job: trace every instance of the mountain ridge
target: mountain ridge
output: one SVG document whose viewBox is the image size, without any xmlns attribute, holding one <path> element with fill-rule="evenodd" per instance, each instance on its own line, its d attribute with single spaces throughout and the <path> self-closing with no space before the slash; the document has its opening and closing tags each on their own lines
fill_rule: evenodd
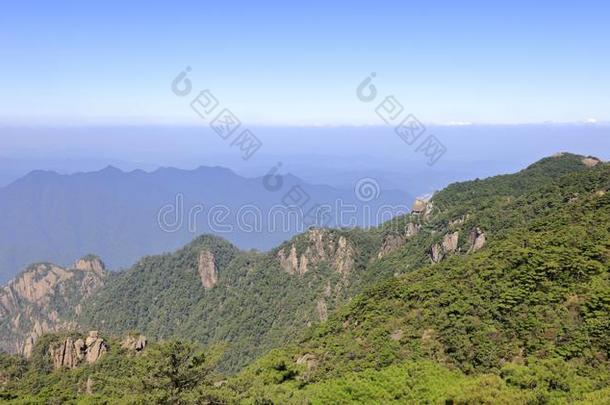
<svg viewBox="0 0 610 405">
<path fill-rule="evenodd" d="M 337 200 L 357 207 L 359 213 L 353 215 L 356 224 L 371 226 L 377 223 L 377 217 L 371 218 L 373 223 L 364 225 L 364 203 L 354 191 L 309 184 L 292 175 L 285 175 L 282 190 L 270 192 L 263 187 L 262 178 L 245 178 L 226 168 L 202 166 L 194 170 L 160 169 L 149 172 L 136 171 L 124 172 L 117 169 L 105 169 L 94 172 L 62 175 L 49 171 L 35 171 L 0 190 L 0 221 L 6 225 L 0 230 L 0 281 L 5 281 L 30 263 L 44 261 L 67 265 L 88 252 L 93 251 L 103 256 L 109 268 L 116 269 L 131 265 L 141 256 L 174 249 L 186 244 L 197 234 L 215 233 L 225 237 L 242 248 L 269 249 L 302 229 L 303 217 L 284 224 L 277 224 L 270 212 L 277 207 L 287 210 L 292 209 L 284 203 L 290 190 L 299 187 L 305 213 L 317 204 L 327 204 L 333 207 L 327 220 L 337 222 L 340 218 L 334 207 Z M 373 211 L 385 205 L 396 207 L 407 206 L 409 197 L 405 193 L 382 189 L 376 200 L 369 203 Z M 249 232 L 251 218 L 244 218 L 243 207 L 255 207 L 258 213 L 257 232 Z M 228 210 L 228 216 L 218 217 L 213 210 Z"/>
</svg>

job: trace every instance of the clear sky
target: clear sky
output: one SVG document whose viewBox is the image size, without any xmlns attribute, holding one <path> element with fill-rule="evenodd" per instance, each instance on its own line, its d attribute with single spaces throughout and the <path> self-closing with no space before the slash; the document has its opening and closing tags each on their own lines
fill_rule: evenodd
<svg viewBox="0 0 610 405">
<path fill-rule="evenodd" d="M 461 122 L 504 123 L 610 121 L 610 3 L 606 1 L 537 1 L 517 2 L 391 1 L 325 1 L 298 2 L 204 1 L 182 2 L 118 2 L 4 1 L 0 13 L 0 124 L 93 124 L 155 123 L 176 124 L 197 122 L 185 98 L 179 98 L 170 91 L 170 82 L 186 66 L 193 67 L 190 77 L 196 89 L 208 88 L 244 122 L 261 125 L 347 125 L 380 124 L 371 106 L 356 99 L 355 88 L 371 72 L 377 73 L 375 84 L 382 95 L 392 94 L 424 122 L 442 124 Z"/>
</svg>

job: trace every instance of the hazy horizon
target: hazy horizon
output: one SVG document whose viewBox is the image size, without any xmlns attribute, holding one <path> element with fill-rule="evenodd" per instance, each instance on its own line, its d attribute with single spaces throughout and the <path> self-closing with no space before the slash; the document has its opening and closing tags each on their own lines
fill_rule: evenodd
<svg viewBox="0 0 610 405">
<path fill-rule="evenodd" d="M 245 177 L 254 177 L 266 174 L 269 168 L 281 162 L 281 172 L 289 172 L 310 182 L 348 187 L 359 177 L 376 175 L 389 187 L 407 191 L 413 176 L 430 178 L 432 188 L 442 187 L 448 182 L 515 171 L 543 157 L 562 151 L 595 156 L 605 160 L 610 158 L 610 126 L 599 124 L 579 124 L 433 126 L 425 129 L 444 144 L 446 151 L 434 165 L 428 165 L 425 156 L 400 138 L 390 126 L 356 127 L 250 127 L 263 145 L 250 159 L 244 160 L 238 149 L 234 148 L 206 126 L 70 126 L 40 127 L 0 126 L 0 130 L 6 134 L 0 140 L 0 187 L 36 169 L 53 170 L 65 174 L 83 171 L 95 171 L 110 165 L 126 170 L 153 170 L 158 167 L 171 167 L 191 169 L 201 166 L 224 166 Z"/>
</svg>

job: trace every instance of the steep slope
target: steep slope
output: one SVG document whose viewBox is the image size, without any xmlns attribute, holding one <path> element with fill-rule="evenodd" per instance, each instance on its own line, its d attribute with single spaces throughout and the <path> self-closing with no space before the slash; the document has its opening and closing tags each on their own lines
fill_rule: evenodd
<svg viewBox="0 0 610 405">
<path fill-rule="evenodd" d="M 470 206 L 470 210 L 458 211 L 451 207 L 438 210 L 438 221 L 461 217 L 496 220 L 480 224 L 493 236 L 486 247 L 466 255 L 453 255 L 444 261 L 407 272 L 402 276 L 385 282 L 359 296 L 292 348 L 274 352 L 260 360 L 231 382 L 229 391 L 242 397 L 286 403 L 316 399 L 323 401 L 393 398 L 413 401 L 433 398 L 434 390 L 443 394 L 434 401 L 470 401 L 519 403 L 574 402 L 580 399 L 602 404 L 610 391 L 610 187 L 610 165 L 588 162 L 585 169 L 559 171 L 557 179 L 545 180 L 546 185 L 531 187 L 514 178 L 491 179 L 479 185 L 468 183 L 449 187 L 432 200 L 460 201 L 461 206 Z M 403 273 L 408 263 L 400 259 L 409 249 L 405 246 L 374 265 L 380 271 Z M 485 196 L 486 190 L 496 182 L 518 185 L 523 192 L 511 199 L 503 198 L 500 187 L 498 195 Z M 530 168 L 534 173 L 569 166 L 575 158 L 568 156 L 540 162 Z M 449 390 L 409 382 L 414 376 L 431 381 L 445 373 Z M 419 397 L 402 383 L 428 390 L 429 396 Z M 469 393 L 454 389 L 460 384 L 473 385 Z"/>
<path fill-rule="evenodd" d="M 235 370 L 266 350 L 296 337 L 309 325 L 326 319 L 328 313 L 354 294 L 353 285 L 364 270 L 379 243 L 378 238 L 359 230 L 346 231 L 319 229 L 313 229 L 266 254 L 239 251 L 226 241 L 210 236 L 202 236 L 183 249 L 173 254 L 145 258 L 131 269 L 114 277 L 106 287 L 85 304 L 79 323 L 85 328 L 98 329 L 115 335 L 137 330 L 154 339 L 177 337 L 194 340 L 204 343 L 227 342 L 230 346 L 223 364 L 224 368 Z"/>
<path fill-rule="evenodd" d="M 56 331 L 73 329 L 77 327 L 76 319 L 80 314 L 84 302 L 103 286 L 108 276 L 103 263 L 98 257 L 88 256 L 79 260 L 69 269 L 50 264 L 37 264 L 30 267 L 0 290 L 0 350 L 21 353 L 29 357 L 36 339 L 46 333 Z"/>
<path fill-rule="evenodd" d="M 191 339 L 204 343 L 221 342 L 231 343 L 223 365 L 234 371 L 266 350 L 298 337 L 310 325 L 324 320 L 339 305 L 376 282 L 393 277 L 446 258 L 479 250 L 505 228 L 517 226 L 529 213 L 521 213 L 508 205 L 524 194 L 548 186 L 567 173 L 589 170 L 580 156 L 565 155 L 546 159 L 517 174 L 454 185 L 436 195 L 432 201 L 415 204 L 413 213 L 370 230 L 344 230 L 312 229 L 266 254 L 239 251 L 226 242 L 206 235 L 174 254 L 146 258 L 130 270 L 120 274 L 84 307 L 81 325 L 86 329 L 101 329 L 108 333 L 122 334 L 132 330 L 138 330 L 153 338 L 177 337 Z M 516 213 L 510 224 L 511 217 L 502 211 Z"/>
</svg>

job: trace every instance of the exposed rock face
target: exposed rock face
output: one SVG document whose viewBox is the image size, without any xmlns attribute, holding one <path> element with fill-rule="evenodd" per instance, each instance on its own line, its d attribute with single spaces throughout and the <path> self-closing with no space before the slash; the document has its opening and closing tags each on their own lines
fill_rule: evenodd
<svg viewBox="0 0 610 405">
<path fill-rule="evenodd" d="M 405 243 L 407 239 L 406 237 L 398 235 L 389 235 L 385 238 L 378 255 L 378 259 L 380 259 L 387 256 L 393 252 Z"/>
<path fill-rule="evenodd" d="M 99 257 L 95 256 L 88 256 L 77 261 L 74 265 L 74 269 L 80 270 L 86 272 L 90 272 L 96 274 L 101 275 L 105 273 L 106 269 L 104 264 Z"/>
<path fill-rule="evenodd" d="M 334 254 L 335 258 L 333 262 L 333 267 L 339 274 L 346 275 L 350 272 L 354 265 L 354 251 L 352 247 L 344 236 L 339 237 L 338 247 Z"/>
<path fill-rule="evenodd" d="M 443 252 L 446 254 L 453 253 L 457 251 L 459 238 L 459 232 L 455 232 L 450 234 L 445 235 L 445 236 L 442 243 Z"/>
<path fill-rule="evenodd" d="M 301 272 L 299 264 L 299 260 L 297 256 L 296 247 L 293 243 L 290 249 L 290 253 L 286 256 L 283 249 L 278 252 L 278 258 L 280 262 L 280 266 L 289 274 L 304 274 L 307 270 L 307 262 L 302 267 L 304 271 Z"/>
<path fill-rule="evenodd" d="M 309 371 L 316 368 L 318 364 L 318 359 L 316 358 L 318 357 L 313 354 L 306 354 L 296 360 L 297 365 L 305 365 Z"/>
<path fill-rule="evenodd" d="M 582 159 L 582 162 L 585 166 L 590 167 L 594 167 L 601 163 L 601 160 L 598 159 L 593 157 L 589 157 Z"/>
<path fill-rule="evenodd" d="M 407 225 L 405 237 L 410 238 L 411 238 L 415 236 L 419 233 L 420 227 L 420 225 L 414 223 L 410 223 Z"/>
<path fill-rule="evenodd" d="M 412 213 L 417 214 L 421 214 L 425 212 L 426 210 L 428 201 L 424 199 L 416 199 L 412 207 Z"/>
<path fill-rule="evenodd" d="M 80 290 L 86 298 L 92 294 L 104 284 L 99 281 L 104 279 L 108 273 L 104 264 L 101 259 L 95 256 L 89 256 L 76 262 L 74 269 L 82 272 L 84 276 L 81 282 L 81 286 Z M 80 304 L 76 309 L 80 312 Z"/>
<path fill-rule="evenodd" d="M 213 287 L 217 284 L 217 272 L 214 255 L 208 250 L 204 250 L 199 254 L 198 265 L 198 270 L 202 284 L 205 289 L 209 289 Z"/>
<path fill-rule="evenodd" d="M 146 347 L 148 342 L 146 337 L 143 335 L 129 335 L 121 342 L 121 348 L 131 351 L 135 352 L 139 352 L 143 351 Z"/>
<path fill-rule="evenodd" d="M 297 251 L 296 242 L 294 242 L 288 247 L 278 251 L 277 256 L 281 268 L 289 274 L 303 275 L 313 267 L 317 266 L 323 262 L 328 262 L 334 270 L 341 274 L 346 275 L 353 269 L 355 252 L 352 246 L 344 236 L 340 236 L 337 241 L 330 231 L 322 229 L 311 229 L 304 235 L 306 247 L 304 252 L 299 255 Z"/>
<path fill-rule="evenodd" d="M 392 234 L 385 237 L 382 245 L 377 256 L 379 260 L 380 259 L 387 256 L 396 250 L 411 238 L 415 236 L 419 233 L 420 227 L 418 224 L 413 223 L 409 223 L 405 229 L 405 234 L 403 235 Z"/>
<path fill-rule="evenodd" d="M 66 338 L 64 341 L 49 348 L 49 353 L 53 362 L 54 369 L 69 368 L 75 368 L 84 361 L 88 363 L 95 363 L 107 350 L 107 346 L 103 339 L 99 337 L 97 331 L 92 331 L 86 339 L 75 339 L 71 337 Z"/>
<path fill-rule="evenodd" d="M 459 233 L 458 231 L 445 235 L 441 244 L 436 244 L 431 247 L 430 253 L 430 257 L 433 263 L 438 263 L 445 257 L 450 254 L 455 253 L 458 249 L 459 237 Z"/>
<path fill-rule="evenodd" d="M 36 340 L 36 336 L 32 333 L 31 335 L 27 337 L 25 341 L 21 350 L 21 353 L 24 357 L 29 358 L 32 356 L 34 345 Z"/>
<path fill-rule="evenodd" d="M 432 214 L 434 207 L 434 203 L 428 198 L 419 198 L 415 200 L 415 201 L 412 207 L 412 214 L 416 215 L 421 216 L 425 219 L 428 219 Z"/>
<path fill-rule="evenodd" d="M 62 282 L 70 279 L 73 275 L 70 271 L 54 265 L 40 264 L 23 273 L 17 278 L 10 282 L 8 286 L 4 288 L 5 292 L 3 297 L 0 301 L 7 312 L 17 308 L 19 300 L 24 300 L 30 303 L 37 303 L 48 302 L 50 298 L 50 294 L 55 287 Z"/>
<path fill-rule="evenodd" d="M 31 355 L 33 347 L 38 337 L 45 333 L 74 329 L 75 325 L 74 320 L 83 301 L 104 284 L 107 274 L 103 263 L 97 258 L 91 256 L 77 261 L 74 268 L 68 269 L 50 264 L 38 264 L 30 267 L 0 290 L 0 349 L 12 353 L 21 353 L 27 357 Z"/>
<path fill-rule="evenodd" d="M 50 348 L 50 353 L 53 363 L 54 369 L 67 368 L 76 368 L 80 360 L 84 357 L 84 354 L 81 347 L 77 348 L 73 339 L 69 337 L 63 342 L 57 346 Z M 79 345 L 82 341 L 79 338 Z"/>
<path fill-rule="evenodd" d="M 103 339 L 99 337 L 97 331 L 91 331 L 85 341 L 86 347 L 86 351 L 85 358 L 88 363 L 93 363 L 97 361 L 107 350 L 107 346 Z"/>
<path fill-rule="evenodd" d="M 433 263 L 439 263 L 443 258 L 442 248 L 440 244 L 436 244 L 431 247 L 430 256 Z"/>
<path fill-rule="evenodd" d="M 471 246 L 469 252 L 475 252 L 481 249 L 485 246 L 486 242 L 486 235 L 481 229 L 477 227 L 472 230 L 469 236 L 469 242 Z"/>
<path fill-rule="evenodd" d="M 428 343 L 434 340 L 436 336 L 436 331 L 433 329 L 425 329 L 422 334 L 421 339 L 422 343 Z"/>
<path fill-rule="evenodd" d="M 457 252 L 459 248 L 459 232 L 456 231 L 445 235 L 441 243 L 433 245 L 430 250 L 430 257 L 433 263 L 438 263 L 448 255 Z M 468 253 L 476 252 L 484 247 L 486 243 L 486 234 L 478 227 L 471 230 L 468 238 L 470 246 Z"/>
</svg>

